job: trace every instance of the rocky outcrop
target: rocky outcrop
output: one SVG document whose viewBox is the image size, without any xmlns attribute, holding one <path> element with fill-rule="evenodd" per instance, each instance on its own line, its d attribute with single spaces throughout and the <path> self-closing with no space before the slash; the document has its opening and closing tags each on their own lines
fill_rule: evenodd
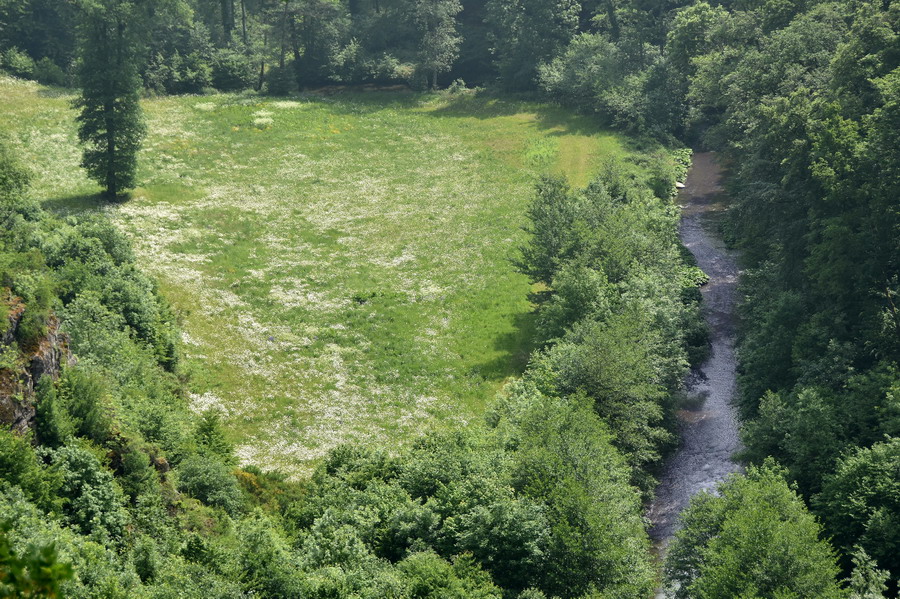
<svg viewBox="0 0 900 599">
<path fill-rule="evenodd" d="M 27 308 L 20 300 L 7 292 L 0 308 L 0 313 L 7 312 L 5 327 L 0 328 L 0 351 L 8 357 L 0 365 L 0 425 L 10 426 L 19 433 L 23 433 L 32 427 L 35 414 L 35 389 L 38 383 L 43 377 L 48 376 L 55 380 L 59 376 L 62 365 L 72 363 L 74 359 L 68 348 L 68 341 L 65 335 L 59 331 L 60 321 L 52 315 L 48 323 L 48 332 L 35 346 L 23 352 L 18 346 L 16 339 L 16 331 Z M 10 352 L 14 352 L 15 364 L 9 358 Z"/>
</svg>

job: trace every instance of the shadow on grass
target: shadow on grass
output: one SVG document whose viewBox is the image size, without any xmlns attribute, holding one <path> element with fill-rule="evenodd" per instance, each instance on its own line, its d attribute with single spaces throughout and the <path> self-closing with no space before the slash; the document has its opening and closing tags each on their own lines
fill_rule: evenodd
<svg viewBox="0 0 900 599">
<path fill-rule="evenodd" d="M 106 206 L 120 204 L 129 201 L 132 197 L 130 193 L 121 195 L 112 202 L 101 192 L 90 194 L 78 194 L 46 199 L 41 202 L 43 208 L 60 215 L 76 215 L 90 213 L 99 211 Z"/>
<path fill-rule="evenodd" d="M 52 86 L 43 86 L 37 91 L 37 95 L 43 98 L 57 98 L 72 97 L 77 93 L 77 89 L 71 88 Z"/>
<path fill-rule="evenodd" d="M 518 376 L 524 373 L 530 359 L 531 355 L 535 348 L 537 316 L 537 310 L 515 315 L 513 323 L 514 329 L 495 338 L 493 347 L 501 353 L 492 359 L 478 364 L 472 368 L 472 372 L 478 374 L 486 380 L 495 382 L 503 380 L 511 376 Z"/>
<path fill-rule="evenodd" d="M 653 140 L 635 137 L 617 130 L 601 114 L 585 115 L 568 108 L 552 104 L 534 94 L 507 94 L 488 91 L 450 95 L 445 93 L 419 92 L 400 86 L 332 86 L 281 98 L 273 97 L 269 99 L 301 99 L 309 102 L 327 105 L 331 112 L 359 115 L 367 115 L 387 109 L 408 109 L 425 108 L 420 114 L 437 118 L 473 118 L 484 120 L 497 118 L 535 115 L 535 126 L 551 136 L 577 135 L 592 136 L 615 136 L 626 150 L 642 153 L 660 146 Z M 440 105 L 433 107 L 427 106 L 431 100 Z"/>
</svg>

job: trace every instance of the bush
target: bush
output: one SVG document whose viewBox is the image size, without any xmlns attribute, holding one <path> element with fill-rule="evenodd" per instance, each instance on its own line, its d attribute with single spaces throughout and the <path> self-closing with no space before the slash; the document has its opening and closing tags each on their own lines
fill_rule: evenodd
<svg viewBox="0 0 900 599">
<path fill-rule="evenodd" d="M 22 165 L 18 158 L 4 138 L 0 137 L 0 202 L 6 203 L 11 200 L 17 199 L 24 194 L 30 183 L 31 175 L 29 171 Z"/>
<path fill-rule="evenodd" d="M 62 404 L 57 392 L 57 387 L 50 377 L 43 377 L 39 382 L 36 390 L 37 404 L 36 408 L 35 429 L 39 442 L 43 445 L 54 448 L 66 444 L 75 434 L 75 423 L 71 416 Z"/>
<path fill-rule="evenodd" d="M 500 599 L 502 595 L 501 590 L 491 583 L 490 576 L 485 573 L 469 555 L 458 556 L 452 564 L 432 552 L 419 552 L 411 555 L 398 564 L 398 568 L 406 575 L 412 597 L 454 599 Z"/>
<path fill-rule="evenodd" d="M 215 51 L 212 57 L 212 83 L 217 90 L 224 91 L 236 91 L 249 88 L 253 85 L 255 78 L 255 69 L 250 57 L 242 52 L 232 48 L 223 48 Z"/>
<path fill-rule="evenodd" d="M 21 488 L 28 498 L 41 508 L 47 510 L 58 508 L 58 500 L 55 496 L 60 483 L 59 479 L 54 472 L 46 469 L 36 455 L 29 442 L 30 438 L 20 436 L 8 429 L 0 427 L 0 479 L 3 483 Z"/>
<path fill-rule="evenodd" d="M 270 68 L 266 75 L 266 85 L 265 89 L 267 94 L 276 96 L 287 95 L 296 89 L 296 80 L 294 74 L 292 65 L 286 63 L 284 67 L 278 66 Z"/>
<path fill-rule="evenodd" d="M 75 434 L 99 444 L 107 444 L 116 437 L 115 417 L 106 382 L 100 374 L 82 367 L 66 368 L 60 380 L 57 393 L 60 406 L 71 418 Z"/>
<path fill-rule="evenodd" d="M 44 57 L 35 63 L 33 75 L 35 80 L 43 84 L 62 87 L 68 83 L 68 79 L 66 73 L 48 57 Z"/>
<path fill-rule="evenodd" d="M 199 93 L 212 84 L 213 76 L 213 69 L 208 60 L 198 52 L 192 52 L 183 56 L 176 50 L 171 56 L 164 56 L 159 53 L 152 57 L 144 74 L 144 80 L 147 88 L 157 93 L 181 94 L 186 93 Z"/>
<path fill-rule="evenodd" d="M 16 332 L 17 339 L 22 348 L 27 349 L 34 348 L 47 334 L 51 311 L 51 302 L 56 299 L 48 279 L 42 279 L 31 291 L 25 311 L 18 325 Z"/>
<path fill-rule="evenodd" d="M 22 552 L 15 552 L 7 532 L 12 526 L 7 522 L 1 522 L 0 527 L 0 581 L 3 581 L 2 592 L 9 597 L 58 597 L 63 596 L 60 591 L 60 584 L 72 577 L 72 568 L 67 564 L 60 562 L 55 545 L 51 544 L 40 547 L 31 544 Z"/>
<path fill-rule="evenodd" d="M 127 520 L 122 493 L 115 481 L 111 472 L 102 465 L 97 457 L 87 448 L 72 446 L 65 446 L 52 453 L 53 465 L 58 469 L 62 478 L 60 494 L 66 501 L 63 509 L 67 522 L 80 530 L 81 534 L 93 536 L 100 542 L 121 538 L 124 533 Z"/>
<path fill-rule="evenodd" d="M 237 481 L 230 468 L 221 462 L 213 458 L 196 455 L 184 460 L 178 469 L 178 489 L 210 506 L 220 508 L 230 515 L 237 515 L 244 507 L 244 498 Z"/>
<path fill-rule="evenodd" d="M 15 47 L 11 47 L 4 52 L 0 53 L 0 67 L 13 76 L 28 79 L 33 77 L 36 66 L 34 60 L 26 53 Z"/>
</svg>

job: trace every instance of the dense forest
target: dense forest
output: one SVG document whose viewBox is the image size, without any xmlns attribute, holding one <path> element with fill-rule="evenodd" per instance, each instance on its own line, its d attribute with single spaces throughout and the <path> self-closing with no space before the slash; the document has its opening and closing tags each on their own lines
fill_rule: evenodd
<svg viewBox="0 0 900 599">
<path fill-rule="evenodd" d="M 527 367 L 504 385 L 477 423 L 440 427 L 396 448 L 349 442 L 329 451 L 307 478 L 240 460 L 216 410 L 192 411 L 178 316 L 106 213 L 59 214 L 32 190 L 44 174 L 25 165 L 11 122 L 0 122 L 0 485 L 0 595 L 32 597 L 146 597 L 647 598 L 661 583 L 644 516 L 666 456 L 678 446 L 677 418 L 686 376 L 709 352 L 699 290 L 707 280 L 679 239 L 676 188 L 689 170 L 691 147 L 716 151 L 726 169 L 729 209 L 719 232 L 742 258 L 737 409 L 741 418 L 745 472 L 694 498 L 668 551 L 661 580 L 674 598 L 896 598 L 900 576 L 900 6 L 897 1 L 816 1 L 474 0 L 0 0 L 0 68 L 10 77 L 79 90 L 73 103 L 85 169 L 115 207 L 139 184 L 138 153 L 147 130 L 140 99 L 183 94 L 299 97 L 316 89 L 409 88 L 420 94 L 463 94 L 553 102 L 630 136 L 642 159 L 605 161 L 583 188 L 554 173 L 539 173 L 523 205 L 526 239 L 508 266 L 532 282 L 535 317 Z"/>
</svg>

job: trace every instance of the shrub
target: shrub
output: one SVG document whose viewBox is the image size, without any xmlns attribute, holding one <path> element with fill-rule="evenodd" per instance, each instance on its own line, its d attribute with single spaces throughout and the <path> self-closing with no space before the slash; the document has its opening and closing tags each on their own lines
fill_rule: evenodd
<svg viewBox="0 0 900 599">
<path fill-rule="evenodd" d="M 65 71 L 46 56 L 35 63 L 33 74 L 34 78 L 39 82 L 46 85 L 59 86 L 61 87 L 66 85 L 68 81 Z"/>
<path fill-rule="evenodd" d="M 46 510 L 58 508 L 58 501 L 55 497 L 60 482 L 55 473 L 45 468 L 37 456 L 29 443 L 30 439 L 19 435 L 6 428 L 0 427 L 0 479 L 1 483 L 20 487 L 28 498 L 41 508 Z"/>
<path fill-rule="evenodd" d="M 227 440 L 222 429 L 220 412 L 213 410 L 206 410 L 198 419 L 194 433 L 195 441 L 200 452 L 206 454 L 215 459 L 227 462 L 233 459 L 232 453 L 233 449 L 231 445 Z"/>
<path fill-rule="evenodd" d="M 469 555 L 460 555 L 452 564 L 429 551 L 412 554 L 398 564 L 398 568 L 406 575 L 412 596 L 425 598 L 438 597 L 449 599 L 500 599 L 502 595 L 500 589 L 493 585 L 489 577 Z"/>
<path fill-rule="evenodd" d="M 13 597 L 61 597 L 60 584 L 72 577 L 72 568 L 67 564 L 61 562 L 53 544 L 38 547 L 30 543 L 23 553 L 15 551 L 7 531 L 12 527 L 8 522 L 0 523 L 0 579 L 4 596 Z"/>
<path fill-rule="evenodd" d="M 20 197 L 28 187 L 30 182 L 31 176 L 30 172 L 22 165 L 12 150 L 2 137 L 0 140 L 0 202 L 5 202 Z"/>
<path fill-rule="evenodd" d="M 116 435 L 114 412 L 110 399 L 106 382 L 100 374 L 82 367 L 66 368 L 59 382 L 58 394 L 61 407 L 72 419 L 75 434 L 100 444 L 106 444 L 113 440 Z"/>
<path fill-rule="evenodd" d="M 184 459 L 178 470 L 178 488 L 182 491 L 208 505 L 220 508 L 230 515 L 236 515 L 244 506 L 244 498 L 238 484 L 237 480 L 228 466 L 213 458 L 197 455 Z"/>
<path fill-rule="evenodd" d="M 252 86 L 255 76 L 255 69 L 249 56 L 233 48 L 223 48 L 215 51 L 212 57 L 212 83 L 216 89 L 223 91 L 234 91 L 246 89 Z"/>
<path fill-rule="evenodd" d="M 87 448 L 75 446 L 65 446 L 55 451 L 52 455 L 54 464 L 59 471 L 62 478 L 60 494 L 66 501 L 63 509 L 67 522 L 80 530 L 82 534 L 93 536 L 102 542 L 120 538 L 124 533 L 127 515 L 124 509 L 122 492 L 114 481 L 113 474 L 101 464 L 98 458 Z"/>
<path fill-rule="evenodd" d="M 15 47 L 11 47 L 4 52 L 0 53 L 0 66 L 12 76 L 29 79 L 33 76 L 35 69 L 35 62 L 28 54 Z"/>
<path fill-rule="evenodd" d="M 275 66 L 270 68 L 266 76 L 266 93 L 274 96 L 286 95 L 295 90 L 296 86 L 296 80 L 293 72 L 293 68 L 289 63 L 284 66 Z"/>
<path fill-rule="evenodd" d="M 58 396 L 56 384 L 48 377 L 44 377 L 39 381 L 36 391 L 37 400 L 35 426 L 37 437 L 41 444 L 50 447 L 58 447 L 68 442 L 75 435 L 75 423 L 71 416 L 62 404 Z"/>
</svg>

